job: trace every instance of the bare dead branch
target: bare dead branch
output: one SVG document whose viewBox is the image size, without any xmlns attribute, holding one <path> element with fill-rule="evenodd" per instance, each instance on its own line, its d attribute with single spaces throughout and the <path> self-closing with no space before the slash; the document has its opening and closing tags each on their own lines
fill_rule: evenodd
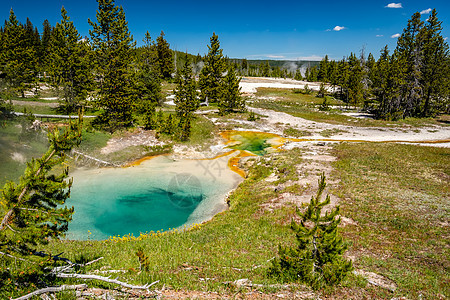
<svg viewBox="0 0 450 300">
<path fill-rule="evenodd" d="M 31 297 L 47 293 L 53 293 L 62 291 L 67 290 L 83 290 L 87 288 L 87 284 L 81 284 L 79 285 L 64 285 L 57 287 L 49 287 L 37 290 L 33 292 L 15 299 L 10 299 L 13 300 L 23 300 L 30 299 Z"/>
<path fill-rule="evenodd" d="M 26 262 L 35 263 L 30 261 L 29 261 L 22 258 L 18 257 L 2 252 L 0 252 L 0 255 L 5 256 L 18 260 Z"/>
<path fill-rule="evenodd" d="M 110 277 L 105 277 L 96 275 L 82 274 L 59 273 L 58 273 L 55 275 L 60 278 L 68 278 L 89 279 L 98 280 L 102 281 L 119 285 L 127 288 L 134 289 L 142 289 L 146 290 L 155 284 L 159 282 L 159 280 L 154 282 L 150 284 L 142 285 L 144 286 L 133 285 L 120 281 L 116 279 L 110 279 Z"/>
</svg>

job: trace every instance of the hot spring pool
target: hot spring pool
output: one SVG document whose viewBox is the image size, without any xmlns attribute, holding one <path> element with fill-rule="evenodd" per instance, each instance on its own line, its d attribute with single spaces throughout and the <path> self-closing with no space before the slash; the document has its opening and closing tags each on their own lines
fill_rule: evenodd
<svg viewBox="0 0 450 300">
<path fill-rule="evenodd" d="M 228 207 L 224 201 L 227 193 L 234 188 L 243 180 L 241 176 L 230 170 L 227 165 L 231 155 L 210 160 L 192 160 L 174 161 L 165 156 L 159 156 L 143 162 L 137 166 L 122 168 L 107 168 L 84 170 L 77 170 L 71 174 L 74 180 L 70 198 L 66 202 L 66 206 L 75 206 L 75 212 L 67 233 L 67 238 L 83 240 L 90 239 L 99 240 L 114 236 L 132 234 L 137 237 L 142 233 L 168 229 L 205 221 Z"/>
</svg>

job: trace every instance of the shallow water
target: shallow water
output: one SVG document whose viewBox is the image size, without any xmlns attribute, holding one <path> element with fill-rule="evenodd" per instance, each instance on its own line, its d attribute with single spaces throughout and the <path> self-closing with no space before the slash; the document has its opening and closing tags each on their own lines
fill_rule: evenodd
<svg viewBox="0 0 450 300">
<path fill-rule="evenodd" d="M 169 229 L 201 222 L 209 219 L 218 212 L 225 210 L 227 206 L 224 200 L 226 194 L 240 183 L 243 178 L 226 167 L 230 156 L 209 160 L 192 160 L 174 161 L 164 156 L 159 156 L 135 166 L 124 168 L 108 168 L 89 170 L 78 170 L 72 174 L 74 182 L 70 197 L 66 202 L 66 206 L 75 206 L 75 212 L 66 237 L 72 239 L 105 239 L 111 236 L 131 234 L 138 237 L 140 233 Z"/>
<path fill-rule="evenodd" d="M 240 150 L 244 150 L 252 153 L 259 156 L 272 152 L 277 151 L 278 147 L 282 146 L 286 140 L 278 135 L 270 133 L 265 132 L 247 131 L 226 131 L 221 133 L 222 137 L 224 137 L 227 141 L 227 147 L 233 149 Z"/>
</svg>

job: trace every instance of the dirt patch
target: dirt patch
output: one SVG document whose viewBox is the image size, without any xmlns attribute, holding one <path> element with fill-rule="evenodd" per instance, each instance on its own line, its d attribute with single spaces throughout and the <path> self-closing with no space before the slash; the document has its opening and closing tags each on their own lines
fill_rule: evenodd
<svg viewBox="0 0 450 300">
<path fill-rule="evenodd" d="M 154 131 L 150 131 L 141 129 L 138 129 L 132 132 L 127 132 L 120 137 L 116 138 L 112 138 L 108 141 L 106 146 L 101 149 L 101 154 L 105 155 L 119 151 L 131 146 L 162 146 L 167 145 L 163 142 L 158 140 L 155 136 Z"/>
</svg>

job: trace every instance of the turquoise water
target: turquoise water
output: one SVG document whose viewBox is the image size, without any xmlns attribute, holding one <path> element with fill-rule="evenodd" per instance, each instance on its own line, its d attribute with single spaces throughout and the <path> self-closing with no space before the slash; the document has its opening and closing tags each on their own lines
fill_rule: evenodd
<svg viewBox="0 0 450 300">
<path fill-rule="evenodd" d="M 66 202 L 66 206 L 74 206 L 75 211 L 67 233 L 67 239 L 90 239 L 99 240 L 114 236 L 131 234 L 135 236 L 152 231 L 165 230 L 204 221 L 210 218 L 215 214 L 227 208 L 223 200 L 225 194 L 241 181 L 240 177 L 226 167 L 227 157 L 219 161 L 181 161 L 175 162 L 163 157 L 159 157 L 133 167 L 125 168 L 110 168 L 87 170 L 78 170 L 72 174 L 74 181 L 70 197 Z"/>
</svg>

